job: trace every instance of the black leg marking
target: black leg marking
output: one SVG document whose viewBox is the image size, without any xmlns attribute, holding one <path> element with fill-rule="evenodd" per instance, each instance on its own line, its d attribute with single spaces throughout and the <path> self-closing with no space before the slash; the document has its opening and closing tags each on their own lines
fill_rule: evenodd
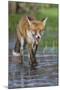
<svg viewBox="0 0 60 90">
<path fill-rule="evenodd" d="M 20 41 L 18 39 L 16 40 L 15 49 L 14 47 L 15 52 L 20 53 Z"/>
</svg>

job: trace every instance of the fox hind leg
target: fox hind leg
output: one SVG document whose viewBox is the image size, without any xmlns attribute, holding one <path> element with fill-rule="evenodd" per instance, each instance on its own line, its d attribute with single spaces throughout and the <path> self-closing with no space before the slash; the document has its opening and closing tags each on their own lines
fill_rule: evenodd
<svg viewBox="0 0 60 90">
<path fill-rule="evenodd" d="M 18 38 L 16 38 L 16 41 L 14 49 L 12 53 L 14 56 L 19 56 L 20 54 L 20 40 L 19 42 Z"/>
<path fill-rule="evenodd" d="M 17 39 L 19 38 L 17 38 L 14 50 L 16 51 L 14 52 L 20 53 L 20 41 Z"/>
<path fill-rule="evenodd" d="M 18 62 L 23 63 L 23 51 L 24 43 L 24 39 L 21 37 L 20 41 L 17 37 L 16 42 L 13 54 L 16 56 L 19 56 L 20 60 L 20 61 Z"/>
</svg>

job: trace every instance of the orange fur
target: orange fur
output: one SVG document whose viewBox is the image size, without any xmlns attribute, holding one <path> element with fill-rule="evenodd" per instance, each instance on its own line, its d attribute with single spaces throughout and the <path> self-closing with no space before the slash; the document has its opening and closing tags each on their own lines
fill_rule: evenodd
<svg viewBox="0 0 60 90">
<path fill-rule="evenodd" d="M 42 31 L 43 33 L 45 26 L 47 19 L 47 18 L 42 21 L 41 20 L 39 21 L 35 19 L 35 17 L 24 16 L 19 22 L 17 26 L 17 38 L 15 46 L 15 51 L 18 50 L 16 51 L 20 51 L 20 57 L 22 55 L 23 51 L 24 42 L 25 43 L 27 43 L 29 49 L 30 57 L 31 60 L 29 61 L 32 63 L 36 63 L 36 60 L 35 56 L 37 49 L 39 40 L 41 37 L 40 33 L 41 34 Z M 22 50 L 22 54 L 21 52 Z"/>
</svg>

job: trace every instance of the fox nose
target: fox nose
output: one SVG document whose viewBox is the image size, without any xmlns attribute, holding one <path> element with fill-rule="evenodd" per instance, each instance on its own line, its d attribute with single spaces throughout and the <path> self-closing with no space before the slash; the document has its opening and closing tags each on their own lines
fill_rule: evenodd
<svg viewBox="0 0 60 90">
<path fill-rule="evenodd" d="M 36 39 L 40 39 L 40 36 L 38 35 L 37 34 Z"/>
<path fill-rule="evenodd" d="M 41 37 L 38 36 L 37 38 L 39 39 Z"/>
</svg>

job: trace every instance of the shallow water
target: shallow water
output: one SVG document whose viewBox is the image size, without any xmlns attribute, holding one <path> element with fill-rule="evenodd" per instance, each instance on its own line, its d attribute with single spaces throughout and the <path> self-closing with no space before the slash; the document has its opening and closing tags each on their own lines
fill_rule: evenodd
<svg viewBox="0 0 60 90">
<path fill-rule="evenodd" d="M 19 64 L 19 56 L 13 56 L 12 54 L 12 50 L 14 46 L 15 40 L 10 38 L 9 45 L 9 73 L 8 84 L 8 88 L 17 88 L 30 87 L 34 87 L 49 86 L 54 86 L 58 85 L 58 57 L 57 48 L 53 48 L 49 47 L 45 48 L 39 48 L 37 52 L 37 56 L 36 54 L 38 65 L 34 67 L 31 67 L 29 64 L 29 60 L 27 52 L 27 50 L 24 51 L 24 62 L 21 66 L 21 64 Z"/>
</svg>

